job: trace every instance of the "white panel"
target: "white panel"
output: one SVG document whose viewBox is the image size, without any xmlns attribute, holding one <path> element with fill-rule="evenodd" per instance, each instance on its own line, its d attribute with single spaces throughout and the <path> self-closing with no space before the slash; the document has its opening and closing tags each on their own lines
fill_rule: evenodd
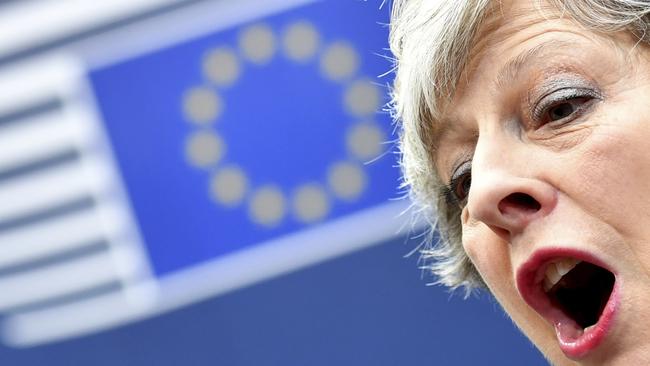
<svg viewBox="0 0 650 366">
<path fill-rule="evenodd" d="M 0 34 L 0 56 L 19 51 L 66 36 L 131 15 L 178 1 L 179 0 L 104 0 L 100 1 L 74 0 L 57 1 L 53 0 L 26 1 L 19 1 L 5 6 L 0 13 L 0 23 L 2 27 Z"/>
<path fill-rule="evenodd" d="M 96 109 L 81 60 L 62 54 L 54 54 L 4 67 L 0 71 L 0 115 L 35 106 L 44 102 L 59 100 L 62 104 L 60 112 L 30 118 L 4 126 L 0 131 L 0 169 L 12 167 L 43 157 L 73 149 L 79 152 L 81 159 L 35 171 L 0 182 L 0 222 L 39 212 L 84 197 L 92 197 L 97 205 L 84 211 L 90 216 L 68 214 L 29 225 L 3 231 L 0 235 L 0 268 L 50 256 L 68 249 L 80 248 L 85 243 L 104 236 L 108 244 L 107 251 L 39 267 L 33 266 L 29 272 L 9 272 L 0 278 L 0 311 L 13 310 L 3 321 L 13 318 L 17 307 L 117 282 L 130 288 L 117 291 L 122 300 L 152 300 L 151 291 L 134 291 L 131 285 L 151 278 L 151 271 L 121 181 Z M 93 15 L 97 15 L 108 2 L 78 1 Z M 75 298 L 71 304 L 94 299 L 94 294 L 88 297 Z M 46 311 L 63 305 L 50 304 L 35 311 Z M 50 319 L 49 325 L 68 322 L 70 319 Z M 120 0 L 126 6 L 131 2 L 135 8 L 141 5 L 129 0 Z M 0 13 L 0 28 L 6 29 Z M 85 315 L 79 311 L 76 315 L 81 320 Z M 43 331 L 47 331 L 48 324 L 42 324 Z M 51 1 L 56 6 L 60 7 L 61 2 Z"/>
<path fill-rule="evenodd" d="M 40 211 L 84 196 L 94 191 L 91 187 L 101 187 L 106 184 L 106 174 L 99 169 L 95 174 L 90 173 L 75 161 L 64 165 L 11 180 L 0 186 L 0 222 Z"/>
<path fill-rule="evenodd" d="M 0 171 L 46 158 L 55 154 L 77 148 L 76 143 L 79 135 L 89 135 L 88 131 L 83 131 L 83 124 L 66 121 L 60 111 L 56 112 L 35 116 L 8 126 L 0 131 Z"/>
<path fill-rule="evenodd" d="M 93 288 L 116 280 L 112 258 L 108 252 L 101 252 L 81 259 L 41 268 L 25 273 L 0 278 L 0 301 L 0 312 L 15 307 L 46 300 L 53 297 L 65 295 Z"/>
<path fill-rule="evenodd" d="M 48 221 L 0 234 L 0 268 L 43 258 L 72 249 L 79 248 L 97 241 L 115 236 L 123 230 L 125 225 L 124 218 L 115 210 L 105 209 L 109 216 L 103 221 L 93 207 L 79 212 L 57 217 Z"/>
<path fill-rule="evenodd" d="M 5 114 L 50 101 L 54 98 L 63 98 L 76 92 L 79 87 L 79 78 L 83 77 L 83 70 L 78 62 L 71 58 L 58 56 L 41 59 L 33 59 L 9 66 L 3 66 L 0 70 L 0 114 Z"/>
</svg>

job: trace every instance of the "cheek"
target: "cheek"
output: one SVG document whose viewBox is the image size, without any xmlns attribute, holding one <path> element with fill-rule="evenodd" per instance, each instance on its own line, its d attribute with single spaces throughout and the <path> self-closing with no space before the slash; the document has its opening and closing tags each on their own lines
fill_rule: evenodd
<svg viewBox="0 0 650 366">
<path fill-rule="evenodd" d="M 511 262 L 510 245 L 502 240 L 485 225 L 474 221 L 469 221 L 463 227 L 462 237 L 464 250 L 493 294 L 498 297 L 507 293 L 512 292 L 508 289 L 514 289 L 513 271 Z M 507 297 L 512 296 L 508 293 Z"/>
<path fill-rule="evenodd" d="M 614 106 L 608 111 L 593 134 L 583 143 L 578 151 L 574 151 L 559 163 L 560 171 L 566 172 L 557 183 L 566 194 L 582 211 L 602 224 L 607 226 L 620 236 L 627 245 L 625 248 L 611 248 L 614 253 L 640 263 L 644 268 L 650 268 L 650 248 L 647 244 L 650 240 L 650 172 L 650 116 L 650 108 L 638 101 L 627 108 L 623 105 Z M 637 103 L 643 107 L 636 107 Z"/>
<path fill-rule="evenodd" d="M 470 227 L 466 225 L 463 228 L 463 245 L 466 252 L 490 290 L 492 294 L 501 306 L 517 325 L 536 345 L 542 352 L 553 359 L 563 359 L 556 342 L 553 328 L 549 325 L 533 310 L 524 302 L 516 289 L 511 259 L 511 246 L 502 240 L 482 223 Z"/>
<path fill-rule="evenodd" d="M 607 130 L 593 136 L 583 152 L 577 156 L 577 163 L 572 167 L 568 167 L 566 184 L 567 190 L 574 190 L 573 194 L 569 193 L 585 211 L 609 225 L 627 239 L 646 237 L 648 225 L 639 225 L 639 223 L 650 223 L 650 197 L 647 193 L 650 189 L 650 154 L 648 142 L 650 138 L 650 119 L 647 124 L 630 122 L 607 126 Z"/>
</svg>

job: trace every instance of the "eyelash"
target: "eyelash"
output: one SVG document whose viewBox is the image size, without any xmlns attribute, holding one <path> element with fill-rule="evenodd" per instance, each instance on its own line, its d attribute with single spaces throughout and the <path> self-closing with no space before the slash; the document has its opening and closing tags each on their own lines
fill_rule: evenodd
<svg viewBox="0 0 650 366">
<path fill-rule="evenodd" d="M 453 173 L 449 184 L 444 189 L 444 194 L 447 204 L 454 205 L 463 206 L 467 198 L 471 184 L 471 161 L 466 161 L 458 166 Z M 458 191 L 466 184 L 469 184 L 465 192 Z"/>
<path fill-rule="evenodd" d="M 592 101 L 600 99 L 599 95 L 590 89 L 578 88 L 563 88 L 555 91 L 541 98 L 536 104 L 532 112 L 532 116 L 537 126 L 542 126 L 551 123 L 565 124 L 581 116 Z M 570 114 L 556 120 L 549 119 L 549 113 L 555 108 L 566 104 L 570 104 L 573 108 Z M 577 106 L 571 102 L 580 102 Z"/>
</svg>

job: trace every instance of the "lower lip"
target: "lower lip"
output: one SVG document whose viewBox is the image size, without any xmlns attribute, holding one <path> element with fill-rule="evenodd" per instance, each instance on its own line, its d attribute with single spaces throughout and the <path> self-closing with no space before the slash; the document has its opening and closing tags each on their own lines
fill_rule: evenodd
<svg viewBox="0 0 650 366">
<path fill-rule="evenodd" d="M 566 356 L 573 359 L 579 359 L 584 357 L 592 350 L 598 347 L 605 338 L 612 326 L 619 302 L 618 284 L 615 282 L 614 287 L 607 303 L 597 323 L 584 331 L 584 333 L 577 337 L 571 334 L 573 331 L 567 331 L 566 327 L 572 325 L 561 324 L 561 321 L 557 321 L 555 325 L 556 334 L 561 349 Z"/>
</svg>

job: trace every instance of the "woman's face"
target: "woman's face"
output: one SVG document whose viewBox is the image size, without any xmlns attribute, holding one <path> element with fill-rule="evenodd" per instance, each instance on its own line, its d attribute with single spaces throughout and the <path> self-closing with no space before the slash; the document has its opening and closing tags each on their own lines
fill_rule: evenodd
<svg viewBox="0 0 650 366">
<path fill-rule="evenodd" d="M 604 36 L 588 31 L 565 18 L 560 20 L 548 9 L 541 11 L 528 1 L 503 2 L 498 12 L 501 21 L 482 34 L 451 103 L 445 108 L 444 129 L 439 138 L 435 159 L 439 173 L 457 204 L 462 207 L 463 247 L 495 296 L 520 327 L 555 364 L 615 365 L 650 365 L 650 52 L 627 33 Z"/>
</svg>

